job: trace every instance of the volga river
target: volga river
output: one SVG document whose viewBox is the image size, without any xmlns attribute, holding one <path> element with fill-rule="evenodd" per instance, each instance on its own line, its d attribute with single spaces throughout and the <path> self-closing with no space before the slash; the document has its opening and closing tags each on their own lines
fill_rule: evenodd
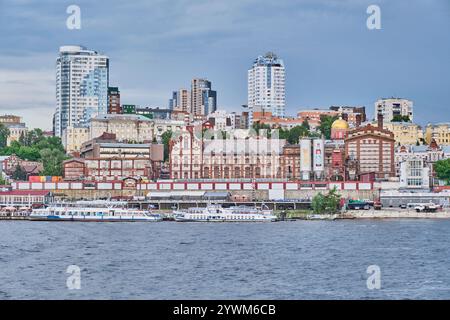
<svg viewBox="0 0 450 320">
<path fill-rule="evenodd" d="M 85 223 L 0 221 L 0 299 L 363 299 L 450 299 L 450 220 L 354 220 L 350 221 L 309 221 L 266 223 Z M 377 265 L 380 271 L 380 289 L 369 290 L 367 286 L 367 267 Z M 69 290 L 66 282 L 73 274 L 66 273 L 69 264 L 80 267 L 80 289 Z"/>
</svg>

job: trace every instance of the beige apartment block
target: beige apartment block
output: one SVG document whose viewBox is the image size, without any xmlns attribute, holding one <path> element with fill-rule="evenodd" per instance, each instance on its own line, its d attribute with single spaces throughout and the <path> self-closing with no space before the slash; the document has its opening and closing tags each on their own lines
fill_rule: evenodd
<svg viewBox="0 0 450 320">
<path fill-rule="evenodd" d="M 437 124 L 428 124 L 425 130 L 425 140 L 427 144 L 430 144 L 433 139 L 435 140 L 438 145 L 450 145 L 450 123 L 439 123 Z"/>
<path fill-rule="evenodd" d="M 89 127 L 75 127 L 69 126 L 63 131 L 62 140 L 63 145 L 67 153 L 80 152 L 82 144 L 90 139 L 90 132 Z"/>
<path fill-rule="evenodd" d="M 90 140 L 100 136 L 105 132 L 115 134 L 117 141 L 122 142 L 128 142 L 141 143 L 153 140 L 154 121 L 144 116 L 131 114 L 124 114 L 118 115 L 114 114 L 98 115 L 90 120 Z"/>
<path fill-rule="evenodd" d="M 423 131 L 421 126 L 417 124 L 404 122 L 385 122 L 384 125 L 384 129 L 388 130 L 394 133 L 395 145 L 414 145 L 418 143 L 422 145 L 422 140 L 424 137 Z"/>
</svg>

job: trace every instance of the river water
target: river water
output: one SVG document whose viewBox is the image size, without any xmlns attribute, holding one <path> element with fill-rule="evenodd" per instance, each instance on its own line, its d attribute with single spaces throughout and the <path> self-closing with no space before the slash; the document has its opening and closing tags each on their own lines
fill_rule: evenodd
<svg viewBox="0 0 450 320">
<path fill-rule="evenodd" d="M 309 221 L 266 223 L 96 223 L 0 221 L 0 299 L 383 299 L 450 299 L 450 220 L 348 220 L 344 221 Z M 380 289 L 368 289 L 367 282 L 368 277 L 367 268 L 373 264 L 379 267 Z M 80 268 L 80 289 L 67 289 L 67 279 L 76 275 L 65 272 L 71 264 Z"/>
</svg>

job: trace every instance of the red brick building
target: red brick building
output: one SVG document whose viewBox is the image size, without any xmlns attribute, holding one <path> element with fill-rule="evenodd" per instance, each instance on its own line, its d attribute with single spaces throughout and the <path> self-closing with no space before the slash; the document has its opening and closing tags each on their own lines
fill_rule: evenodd
<svg viewBox="0 0 450 320">
<path fill-rule="evenodd" d="M 140 180 L 151 180 L 159 177 L 160 166 L 148 158 L 110 158 L 106 159 L 102 158 L 98 158 L 84 159 L 80 158 L 68 160 L 63 163 L 65 180 L 84 180 L 107 181 L 113 181 L 131 177 Z"/>
<path fill-rule="evenodd" d="M 348 132 L 348 136 L 345 140 L 345 151 L 346 159 L 350 159 L 354 160 L 359 164 L 357 169 L 359 176 L 367 174 L 374 173 L 375 178 L 383 179 L 395 176 L 395 166 L 394 151 L 395 143 L 394 134 L 390 131 L 383 129 L 383 118 L 379 114 L 377 126 L 368 125 L 363 127 L 358 127 Z"/>
<path fill-rule="evenodd" d="M 3 159 L 3 169 L 7 175 L 11 175 L 16 170 L 17 166 L 19 166 L 25 171 L 27 175 L 36 175 L 40 173 L 43 169 L 43 165 L 41 162 L 24 160 L 20 159 L 20 158 L 13 154 L 5 159 L 4 161 Z"/>
<path fill-rule="evenodd" d="M 108 87 L 108 113 L 111 114 L 121 114 L 122 110 L 120 102 L 120 92 L 118 88 L 119 87 Z"/>
</svg>

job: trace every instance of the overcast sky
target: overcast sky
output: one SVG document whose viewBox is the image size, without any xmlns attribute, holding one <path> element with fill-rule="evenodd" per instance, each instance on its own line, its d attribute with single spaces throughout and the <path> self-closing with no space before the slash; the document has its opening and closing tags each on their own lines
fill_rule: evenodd
<svg viewBox="0 0 450 320">
<path fill-rule="evenodd" d="M 415 119 L 420 123 L 450 121 L 450 0 L 382 0 L 378 1 L 354 0 L 172 0 L 100 1 L 0 0 L 0 114 L 11 113 L 22 115 L 29 126 L 51 129 L 51 120 L 55 107 L 55 60 L 61 45 L 81 44 L 110 56 L 110 85 L 120 87 L 122 103 L 165 107 L 173 89 L 190 86 L 190 78 L 205 77 L 212 81 L 213 87 L 218 93 L 218 108 L 236 112 L 247 99 L 247 70 L 257 56 L 273 50 L 284 60 L 286 68 L 287 115 L 295 115 L 301 108 L 326 107 L 333 105 L 365 105 L 372 116 L 374 101 L 380 97 L 400 96 L 412 99 L 415 104 Z M 366 27 L 367 7 L 373 3 L 381 7 L 381 30 L 370 30 Z M 81 9 L 81 30 L 66 29 L 67 7 L 76 3 Z"/>
</svg>

